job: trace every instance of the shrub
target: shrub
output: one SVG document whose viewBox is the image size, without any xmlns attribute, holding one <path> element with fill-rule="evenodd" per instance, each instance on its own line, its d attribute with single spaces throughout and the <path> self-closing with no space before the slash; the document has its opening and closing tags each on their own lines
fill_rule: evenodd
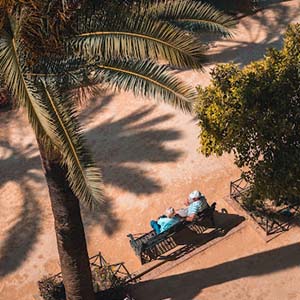
<svg viewBox="0 0 300 300">
<path fill-rule="evenodd" d="M 57 277 L 48 277 L 50 278 L 45 278 L 38 282 L 38 285 L 40 292 L 41 297 L 45 300 L 65 300 L 66 296 L 64 286 L 61 278 Z"/>
<path fill-rule="evenodd" d="M 211 85 L 204 89 L 199 87 L 199 97 L 196 106 L 196 111 L 201 129 L 200 140 L 202 152 L 207 156 L 213 154 L 221 155 L 225 152 L 233 152 L 235 156 L 235 162 L 238 166 L 247 170 L 243 175 L 253 186 L 257 198 L 266 199 L 273 199 L 280 204 L 283 198 L 287 202 L 293 202 L 295 198 L 299 198 L 300 192 L 300 170 L 299 166 L 300 154 L 300 24 L 295 24 L 288 27 L 282 50 L 269 49 L 263 60 L 254 62 L 241 69 L 236 65 L 232 64 L 219 65 L 213 70 Z"/>
</svg>

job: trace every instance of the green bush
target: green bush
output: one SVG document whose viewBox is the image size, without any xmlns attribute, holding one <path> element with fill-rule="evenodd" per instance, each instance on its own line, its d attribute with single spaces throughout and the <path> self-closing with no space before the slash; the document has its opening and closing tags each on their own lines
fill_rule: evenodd
<svg viewBox="0 0 300 300">
<path fill-rule="evenodd" d="M 253 184 L 258 198 L 267 199 L 273 199 L 277 202 L 281 202 L 283 198 L 287 202 L 299 197 L 300 189 L 300 101 L 300 24 L 295 24 L 288 27 L 282 50 L 269 49 L 262 60 L 253 62 L 242 69 L 233 64 L 218 65 L 213 71 L 211 85 L 205 88 L 198 87 L 199 97 L 196 106 L 196 111 L 201 129 L 200 140 L 202 152 L 206 155 L 216 154 L 221 155 L 225 152 L 233 152 L 235 156 L 235 162 L 238 166 L 247 170 L 246 179 Z"/>
<path fill-rule="evenodd" d="M 51 277 L 49 278 L 45 278 L 39 281 L 38 285 L 40 292 L 41 297 L 45 300 L 65 300 L 66 296 L 64 287 L 63 283 L 61 279 L 57 277 Z"/>
<path fill-rule="evenodd" d="M 120 297 L 123 295 L 126 295 L 126 289 L 123 285 L 125 278 L 121 278 L 112 272 L 112 266 L 108 265 L 102 266 L 93 265 L 92 270 L 93 288 L 98 300 L 109 296 L 109 299 L 125 299 Z M 63 282 L 61 276 L 49 276 L 51 277 L 46 277 L 39 281 L 38 284 L 40 292 L 41 297 L 45 300 L 65 300 L 66 298 L 65 290 Z"/>
</svg>

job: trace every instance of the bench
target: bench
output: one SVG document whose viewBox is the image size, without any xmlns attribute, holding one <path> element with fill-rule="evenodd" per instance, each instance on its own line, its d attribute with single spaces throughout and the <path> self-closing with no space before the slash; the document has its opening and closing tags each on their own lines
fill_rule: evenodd
<svg viewBox="0 0 300 300">
<path fill-rule="evenodd" d="M 157 235 L 154 230 L 151 231 L 145 234 L 140 235 L 137 237 L 132 234 L 128 234 L 130 244 L 136 254 L 140 259 L 142 265 L 156 259 L 163 254 L 176 247 L 177 246 L 173 238 L 174 235 L 182 230 L 187 227 L 194 231 L 198 233 L 202 233 L 206 230 L 208 226 L 203 224 L 203 220 L 208 220 L 211 226 L 215 226 L 214 218 L 214 214 L 216 203 L 214 203 L 198 214 L 192 223 L 185 220 L 180 221 L 173 226 L 167 230 Z"/>
</svg>

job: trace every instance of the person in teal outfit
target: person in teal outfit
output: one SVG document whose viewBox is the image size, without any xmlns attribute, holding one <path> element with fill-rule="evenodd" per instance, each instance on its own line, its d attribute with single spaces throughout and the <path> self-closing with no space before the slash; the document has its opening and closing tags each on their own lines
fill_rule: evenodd
<svg viewBox="0 0 300 300">
<path fill-rule="evenodd" d="M 180 217 L 179 219 L 175 214 L 175 211 L 173 207 L 170 207 L 166 210 L 165 215 L 161 216 L 157 221 L 153 220 L 150 223 L 151 226 L 155 231 L 158 234 L 163 232 L 170 228 L 176 224 L 180 221 Z"/>
</svg>

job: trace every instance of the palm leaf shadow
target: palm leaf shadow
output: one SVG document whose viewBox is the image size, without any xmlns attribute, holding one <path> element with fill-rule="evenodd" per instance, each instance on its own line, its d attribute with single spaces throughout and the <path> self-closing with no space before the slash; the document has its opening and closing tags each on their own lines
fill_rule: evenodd
<svg viewBox="0 0 300 300">
<path fill-rule="evenodd" d="M 22 210 L 15 225 L 11 228 L 10 228 L 6 234 L 7 237 L 1 242 L 0 253 L 0 278 L 18 269 L 27 258 L 34 245 L 37 241 L 37 238 L 41 230 L 41 209 L 31 190 L 26 185 L 25 180 L 21 182 L 24 193 L 24 201 Z"/>
<path fill-rule="evenodd" d="M 229 45 L 232 44 L 232 46 L 227 46 L 214 53 L 209 55 L 209 63 L 222 63 L 231 61 L 239 64 L 243 67 L 253 61 L 261 59 L 264 57 L 267 48 L 275 48 L 279 49 L 283 44 L 283 35 L 281 32 L 285 31 L 286 26 L 298 17 L 300 12 L 300 8 L 289 7 L 279 3 L 271 8 L 274 14 L 271 19 L 267 11 L 263 9 L 258 13 L 246 19 L 242 19 L 240 22 L 243 27 L 243 36 L 248 35 L 252 41 L 241 40 L 241 41 L 235 39 L 229 40 Z M 209 35 L 206 35 L 207 42 L 214 44 L 214 41 L 217 45 L 217 40 Z M 260 26 L 253 27 L 249 21 L 249 18 L 250 18 Z M 264 36 L 265 37 L 261 40 L 260 36 Z"/>
<path fill-rule="evenodd" d="M 105 184 L 113 185 L 138 195 L 143 194 L 150 194 L 162 191 L 162 187 L 158 179 L 152 177 L 147 169 L 143 167 L 142 163 L 148 163 L 153 164 L 153 168 L 158 163 L 176 162 L 183 153 L 179 150 L 170 149 L 163 143 L 176 140 L 181 137 L 180 131 L 173 129 L 157 129 L 155 126 L 172 118 L 172 114 L 166 114 L 149 120 L 149 116 L 155 108 L 155 106 L 146 108 L 138 109 L 118 120 L 110 120 L 103 122 L 98 126 L 88 131 L 86 135 L 92 147 L 95 158 L 103 173 L 103 180 Z M 146 116 L 148 120 L 143 120 Z"/>
</svg>

